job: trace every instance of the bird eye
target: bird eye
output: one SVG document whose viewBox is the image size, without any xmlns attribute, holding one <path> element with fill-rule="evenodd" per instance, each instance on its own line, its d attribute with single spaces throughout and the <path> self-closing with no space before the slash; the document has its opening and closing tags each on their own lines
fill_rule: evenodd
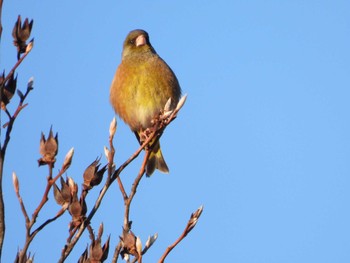
<svg viewBox="0 0 350 263">
<path fill-rule="evenodd" d="M 135 39 L 132 39 L 128 42 L 132 45 L 136 44 L 135 43 Z"/>
</svg>

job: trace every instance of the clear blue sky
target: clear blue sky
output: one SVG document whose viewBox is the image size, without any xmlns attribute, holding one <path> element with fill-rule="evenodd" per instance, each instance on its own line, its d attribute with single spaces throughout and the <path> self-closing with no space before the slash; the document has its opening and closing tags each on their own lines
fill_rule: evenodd
<svg viewBox="0 0 350 263">
<path fill-rule="evenodd" d="M 31 214 L 41 198 L 47 172 L 47 168 L 37 168 L 40 131 L 48 133 L 50 126 L 59 133 L 60 148 L 56 173 L 66 153 L 72 147 L 76 148 L 73 163 L 67 174 L 81 184 L 83 171 L 95 158 L 103 153 L 103 146 L 108 144 L 108 129 L 114 113 L 109 103 L 109 87 L 120 58 L 123 39 L 130 30 L 140 28 L 148 30 L 153 46 L 175 72 L 188 99 L 179 116 L 162 137 L 162 149 L 171 171 L 170 175 L 155 173 L 152 178 L 142 181 L 132 206 L 133 231 L 145 242 L 148 235 L 158 232 L 160 238 L 144 258 L 144 262 L 156 262 L 165 249 L 182 231 L 191 212 L 203 203 L 204 211 L 196 229 L 169 255 L 168 262 L 210 262 L 269 263 L 350 262 L 350 129 L 349 120 L 350 102 L 350 1 L 102 1 L 9 1 L 5 1 L 3 11 L 3 37 L 1 45 L 1 67 L 8 72 L 16 57 L 12 44 L 11 31 L 18 14 L 34 19 L 35 48 L 19 69 L 18 85 L 22 91 L 31 75 L 35 78 L 35 89 L 28 98 L 29 106 L 21 114 L 16 123 L 6 161 L 4 185 L 4 193 L 7 204 L 7 229 L 3 262 L 12 262 L 17 248 L 23 246 L 24 221 L 12 187 L 11 173 L 16 170 L 24 200 Z M 40 234 L 31 247 L 37 262 L 56 262 L 67 236 L 69 218 L 68 213 Z M 120 192 L 115 184 L 110 190 L 92 224 L 96 230 L 102 220 L 105 224 L 104 241 L 111 232 L 111 255 L 121 232 L 123 209 Z M 117 149 L 116 163 L 120 164 L 137 148 L 137 142 L 127 126 L 120 121 L 115 142 Z M 50 202 L 40 216 L 39 221 L 55 214 L 59 210 L 50 193 Z M 67 262 L 76 262 L 89 240 L 86 234 Z M 128 185 L 139 167 L 140 161 L 126 170 L 123 178 Z"/>
</svg>

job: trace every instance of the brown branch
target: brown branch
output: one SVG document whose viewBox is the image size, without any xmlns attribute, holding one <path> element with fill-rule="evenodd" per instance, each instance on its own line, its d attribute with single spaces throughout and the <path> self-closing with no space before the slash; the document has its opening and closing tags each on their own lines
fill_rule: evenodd
<svg viewBox="0 0 350 263">
<path fill-rule="evenodd" d="M 53 218 L 47 220 L 43 223 L 37 228 L 33 231 L 31 235 L 34 236 L 47 225 L 52 222 L 54 221 L 64 214 L 64 212 L 68 209 L 66 208 L 61 208 Z"/>
<path fill-rule="evenodd" d="M 5 207 L 2 192 L 3 169 L 4 165 L 5 154 L 8 143 L 10 139 L 10 135 L 15 118 L 11 118 L 13 119 L 10 119 L 11 125 L 7 130 L 4 144 L 2 147 L 2 143 L 0 140 L 0 260 L 1 262 L 3 244 L 4 240 L 5 232 Z M 31 45 L 19 61 L 17 61 L 15 65 L 12 69 L 8 75 L 3 81 L 2 83 L 5 84 L 8 79 L 14 74 L 15 70 L 21 63 L 30 51 L 32 47 L 32 42 Z M 2 22 L 2 12 L 3 0 L 0 0 L 0 42 L 2 38 L 2 29 L 3 31 Z M 2 101 L 3 85 L 1 85 L 0 96 L 0 101 Z M 0 126 L 1 124 L 1 111 L 0 113 Z M 18 112 L 24 107 L 20 107 L 20 108 Z M 1 134 L 1 128 L 0 130 L 0 136 Z M 21 101 L 22 105 L 23 101 Z"/>
<path fill-rule="evenodd" d="M 195 226 L 203 210 L 203 206 L 201 206 L 193 213 L 192 213 L 190 218 L 183 232 L 180 236 L 173 244 L 168 247 L 158 262 L 159 263 L 163 263 L 165 259 L 172 250 L 173 249 L 180 243 Z"/>
<path fill-rule="evenodd" d="M 126 161 L 111 175 L 109 179 L 107 179 L 105 184 L 101 190 L 99 196 L 98 196 L 94 206 L 87 217 L 81 225 L 80 224 L 79 230 L 68 238 L 68 242 L 67 243 L 62 250 L 61 256 L 58 262 L 61 263 L 67 258 L 80 238 L 82 234 L 93 217 L 97 211 L 107 191 L 113 182 L 118 178 L 120 173 L 139 155 L 142 150 L 146 145 L 143 144 L 143 145 L 139 147 L 137 151 Z"/>
<path fill-rule="evenodd" d="M 122 248 L 122 244 L 120 240 L 119 242 L 115 249 L 112 260 L 111 262 L 114 263 L 116 263 L 118 260 L 120 252 Z"/>
<path fill-rule="evenodd" d="M 11 133 L 14 123 L 22 109 L 26 107 L 27 105 L 28 104 L 23 104 L 25 100 L 29 93 L 29 92 L 33 89 L 28 87 L 26 92 L 21 98 L 18 106 L 15 112 L 8 122 L 6 133 L 3 145 L 1 144 L 2 142 L 0 141 L 0 262 L 1 260 L 2 249 L 3 245 L 5 232 L 5 210 L 3 197 L 2 193 L 2 189 L 3 169 L 5 156 L 7 147 L 11 137 Z M 0 92 L 1 96 L 2 92 Z M 1 14 L 1 9 L 0 12 Z M 0 114 L 1 116 L 1 111 Z M 1 128 L 0 131 L 1 133 Z"/>
<path fill-rule="evenodd" d="M 63 166 L 60 172 L 53 178 L 49 175 L 47 179 L 47 184 L 42 198 L 38 206 L 32 215 L 31 220 L 29 218 L 18 190 L 15 191 L 18 197 L 22 211 L 24 215 L 26 223 L 26 237 L 25 242 L 23 248 L 19 253 L 19 258 L 18 263 L 24 263 L 26 258 L 27 251 L 31 243 L 36 235 L 45 227 L 49 224 L 54 221 L 58 218 L 64 213 L 66 209 L 62 209 L 52 218 L 47 220 L 43 223 L 37 228 L 33 231 L 30 231 L 36 222 L 40 211 L 48 200 L 48 195 L 50 190 L 53 185 L 57 180 L 59 178 L 65 173 L 69 166 Z M 53 166 L 49 164 L 49 174 L 52 175 L 52 170 Z"/>
<path fill-rule="evenodd" d="M 2 10 L 3 0 L 0 0 L 0 42 L 1 40 L 3 27 L 2 26 Z"/>
<path fill-rule="evenodd" d="M 31 223 L 31 227 L 35 223 L 39 213 L 40 212 L 42 208 L 48 200 L 48 195 L 51 188 L 56 181 L 65 173 L 67 169 L 63 169 L 52 179 L 51 174 L 52 176 L 52 171 L 53 165 L 51 164 L 49 164 L 49 174 L 50 174 L 47 180 L 47 183 L 46 188 L 40 203 L 33 213 Z"/>
<path fill-rule="evenodd" d="M 102 189 L 96 201 L 94 206 L 87 217 L 84 221 L 80 226 L 77 232 L 70 236 L 67 243 L 62 250 L 61 256 L 58 262 L 61 263 L 67 258 L 80 238 L 82 234 L 93 217 L 97 211 L 103 199 L 105 194 L 109 188 L 112 183 L 118 178 L 120 173 L 135 159 L 136 159 L 141 152 L 154 137 L 156 133 L 154 133 L 130 156 L 128 160 L 127 160 L 107 179 L 105 184 Z M 110 144 L 114 145 L 113 144 L 110 139 Z M 110 148 L 114 150 L 114 146 Z M 110 161 L 108 166 L 111 166 Z M 113 155 L 114 153 L 109 152 Z M 112 162 L 113 164 L 113 159 Z"/>
<path fill-rule="evenodd" d="M 27 88 L 26 93 L 21 98 L 19 103 L 15 112 L 10 119 L 9 122 L 4 125 L 4 127 L 7 127 L 4 143 L 2 147 L 1 146 L 1 151 L 4 157 L 9 141 L 10 141 L 10 137 L 14 123 L 17 118 L 19 114 L 27 105 L 28 104 L 23 104 L 25 100 L 29 94 L 32 89 L 33 88 Z"/>
<path fill-rule="evenodd" d="M 24 216 L 26 225 L 28 225 L 30 221 L 29 217 L 27 212 L 22 198 L 19 191 L 19 184 L 18 179 L 15 173 L 13 173 L 13 178 L 14 186 L 16 194 L 17 197 L 20 204 L 20 205 L 23 215 Z"/>
<path fill-rule="evenodd" d="M 30 52 L 33 46 L 34 40 L 32 39 L 29 43 L 25 53 L 23 54 L 13 67 L 10 71 L 8 75 L 6 76 L 4 81 L 2 82 L 4 83 L 9 80 L 14 73 L 15 71 L 18 67 L 23 61 Z"/>
<path fill-rule="evenodd" d="M 4 201 L 2 193 L 3 192 L 2 188 L 2 184 L 4 160 L 5 156 L 3 151 L 0 151 L 0 260 L 1 262 L 2 254 L 2 249 L 4 240 L 5 232 L 5 212 Z M 2 35 L 2 29 L 3 31 L 2 22 L 2 12 L 3 0 L 0 0 L 0 41 L 1 43 Z M 0 101 L 2 101 L 2 86 L 0 86 L 1 90 L 0 91 Z M 1 111 L 0 113 L 0 126 L 1 124 Z M 1 127 L 0 129 L 0 140 L 1 138 Z M 1 140 L 0 143 L 0 148 L 2 148 L 1 145 Z"/>
<path fill-rule="evenodd" d="M 105 184 L 101 190 L 99 195 L 96 200 L 94 206 L 87 217 L 76 229 L 74 233 L 72 233 L 68 239 L 66 244 L 62 250 L 60 259 L 59 259 L 58 263 L 63 263 L 73 249 L 88 225 L 100 206 L 105 194 L 114 181 L 117 179 L 120 190 L 123 196 L 124 202 L 126 199 L 125 209 L 124 224 L 129 221 L 129 211 L 125 211 L 130 209 L 130 204 L 136 192 L 137 187 L 144 173 L 146 163 L 150 153 L 146 150 L 144 161 L 139 173 L 135 180 L 130 194 L 131 198 L 127 196 L 125 189 L 119 176 L 122 171 L 135 159 L 136 159 L 143 149 L 145 149 L 152 140 L 158 140 L 167 126 L 176 118 L 177 114 L 182 107 L 186 99 L 186 94 L 178 104 L 176 109 L 169 114 L 161 116 L 160 120 L 156 124 L 148 138 L 143 143 L 119 168 L 112 173 L 113 167 L 113 159 L 115 152 L 113 144 L 113 139 L 114 133 L 109 135 L 110 150 L 108 156 L 108 177 Z M 130 200 L 128 205 L 126 200 Z"/>
<path fill-rule="evenodd" d="M 130 219 L 129 221 L 130 206 L 133 199 L 136 193 L 137 189 L 138 186 L 145 172 L 145 169 L 150 153 L 149 149 L 148 151 L 147 149 L 144 157 L 143 162 L 138 174 L 133 183 L 131 189 L 129 196 L 126 201 L 125 204 L 124 223 L 124 230 L 127 232 L 129 232 L 130 228 L 129 230 L 130 223 L 129 225 Z"/>
</svg>

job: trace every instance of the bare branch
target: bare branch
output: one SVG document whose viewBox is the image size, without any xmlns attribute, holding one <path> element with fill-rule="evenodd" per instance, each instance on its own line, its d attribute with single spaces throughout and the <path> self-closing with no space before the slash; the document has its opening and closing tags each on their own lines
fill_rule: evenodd
<svg viewBox="0 0 350 263">
<path fill-rule="evenodd" d="M 4 81 L 5 82 L 13 75 L 15 71 L 18 67 L 23 61 L 27 56 L 29 54 L 33 47 L 34 40 L 31 40 L 30 48 L 28 48 L 24 54 L 20 58 L 13 67 L 10 71 L 8 75 L 6 77 Z"/>
<path fill-rule="evenodd" d="M 26 225 L 29 224 L 30 220 L 27 212 L 23 201 L 20 195 L 19 188 L 19 184 L 17 176 L 14 172 L 13 175 L 13 182 L 16 194 L 17 197 L 20 204 L 21 209 L 25 219 Z"/>
<path fill-rule="evenodd" d="M 158 262 L 159 263 L 163 263 L 165 259 L 172 250 L 174 248 L 180 243 L 195 226 L 203 210 L 203 206 L 201 206 L 193 213 L 192 213 L 190 218 L 185 228 L 185 229 L 178 239 L 171 245 L 168 247 Z"/>
<path fill-rule="evenodd" d="M 2 10 L 3 0 L 0 0 L 0 42 L 1 40 L 3 27 L 2 26 Z"/>
<path fill-rule="evenodd" d="M 122 246 L 122 242 L 120 241 L 116 247 L 115 250 L 112 261 L 110 262 L 115 263 L 118 261 L 119 256 Z"/>
<path fill-rule="evenodd" d="M 17 191 L 16 192 L 18 198 L 26 221 L 26 236 L 25 243 L 22 250 L 18 254 L 19 261 L 17 261 L 21 263 L 26 261 L 25 260 L 29 246 L 33 240 L 36 235 L 45 227 L 50 223 L 54 221 L 58 218 L 64 213 L 66 209 L 62 209 L 52 218 L 47 220 L 36 229 L 32 233 L 31 230 L 35 223 L 38 217 L 39 213 L 45 204 L 48 200 L 48 195 L 51 188 L 57 180 L 59 178 L 65 173 L 69 166 L 63 166 L 61 171 L 53 178 L 49 175 L 47 179 L 47 184 L 42 198 L 38 206 L 35 210 L 30 220 L 24 206 L 22 199 Z M 51 176 L 53 164 L 49 164 L 49 173 Z"/>
<path fill-rule="evenodd" d="M 4 127 L 7 127 L 6 133 L 3 146 L 2 145 L 1 150 L 4 157 L 7 148 L 8 142 L 9 144 L 11 132 L 15 121 L 22 109 L 24 109 L 27 105 L 28 104 L 23 104 L 26 98 L 29 94 L 32 89 L 28 87 L 25 94 L 21 98 L 19 103 L 15 112 L 10 118 L 9 122 L 4 125 Z"/>
<path fill-rule="evenodd" d="M 151 151 L 147 150 L 146 151 L 142 165 L 136 178 L 135 179 L 133 184 L 132 185 L 131 191 L 129 195 L 129 196 L 125 202 L 124 224 L 124 228 L 128 233 L 130 226 L 129 214 L 130 212 L 130 206 L 134 196 L 135 196 L 137 189 L 138 186 L 145 172 L 146 165 Z"/>
<path fill-rule="evenodd" d="M 61 256 L 58 262 L 62 263 L 69 255 L 78 241 L 98 209 L 107 191 L 112 183 L 117 179 L 119 187 L 124 199 L 125 204 L 124 223 L 125 230 L 129 230 L 129 211 L 131 202 L 136 192 L 137 187 L 144 173 L 146 163 L 150 153 L 146 149 L 145 157 L 141 168 L 135 180 L 129 197 L 127 195 L 119 175 L 133 160 L 137 158 L 141 151 L 147 147 L 149 143 L 155 139 L 158 140 L 167 126 L 176 118 L 177 114 L 183 105 L 186 99 L 185 95 L 180 101 L 176 109 L 165 117 L 160 116 L 158 121 L 153 128 L 149 136 L 137 150 L 116 170 L 112 174 L 113 166 L 113 160 L 115 152 L 113 141 L 115 130 L 111 122 L 109 139 L 110 149 L 109 151 L 104 151 L 108 153 L 108 176 L 106 181 L 98 196 L 94 206 L 84 221 L 72 231 L 68 239 L 67 243 L 62 250 Z"/>
</svg>

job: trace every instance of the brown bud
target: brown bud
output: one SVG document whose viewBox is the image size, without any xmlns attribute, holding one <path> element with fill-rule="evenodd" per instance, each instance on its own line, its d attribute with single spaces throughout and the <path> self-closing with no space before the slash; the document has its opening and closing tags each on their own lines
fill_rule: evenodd
<svg viewBox="0 0 350 263">
<path fill-rule="evenodd" d="M 109 236 L 106 242 L 102 247 L 101 244 L 101 238 L 103 231 L 103 224 L 101 224 L 99 230 L 98 236 L 97 236 L 96 240 L 93 239 L 90 246 L 90 258 L 91 262 L 103 262 L 107 259 L 109 250 L 109 244 L 110 238 Z"/>
<path fill-rule="evenodd" d="M 95 237 L 91 231 L 90 235 L 91 243 L 89 249 L 85 249 L 78 262 L 79 263 L 98 263 L 103 262 L 107 259 L 109 250 L 110 235 L 104 245 L 102 247 L 101 244 L 102 243 L 101 239 L 103 232 L 103 224 L 101 224 L 99 228 L 98 234 L 95 240 Z"/>
<path fill-rule="evenodd" d="M 26 41 L 29 39 L 33 24 L 33 19 L 29 22 L 28 18 L 26 18 L 22 26 L 21 16 L 18 16 L 18 18 L 13 29 L 12 34 L 12 35 L 14 39 L 14 44 L 17 48 L 17 59 L 19 59 L 21 54 L 26 52 L 27 46 Z"/>
<path fill-rule="evenodd" d="M 61 177 L 60 176 L 61 188 L 60 190 L 56 184 L 56 182 L 53 187 L 54 191 L 54 197 L 57 203 L 62 206 L 67 208 L 70 203 L 72 198 L 70 188 L 68 184 L 68 179 L 66 179 L 66 181 Z"/>
<path fill-rule="evenodd" d="M 80 257 L 78 261 L 78 263 L 90 263 L 90 261 L 88 257 L 88 249 L 86 248 Z"/>
<path fill-rule="evenodd" d="M 187 233 L 189 233 L 196 225 L 198 221 L 199 217 L 200 217 L 203 210 L 203 206 L 200 206 L 195 212 L 191 214 L 190 220 L 188 222 L 187 229 Z"/>
<path fill-rule="evenodd" d="M 38 160 L 39 166 L 49 164 L 53 167 L 56 160 L 55 158 L 57 154 L 58 150 L 58 135 L 56 132 L 55 138 L 53 135 L 52 128 L 51 126 L 48 138 L 46 140 L 44 135 L 42 132 L 40 143 L 40 154 L 43 156 Z"/>
<path fill-rule="evenodd" d="M 5 79 L 4 74 L 3 74 L 0 81 L 1 86 L 4 84 L 2 91 L 3 92 L 1 98 L 1 107 L 4 111 L 6 109 L 6 105 L 9 103 L 13 96 L 16 90 L 17 82 L 17 75 L 15 78 L 13 73 L 10 78 L 6 81 L 6 83 L 2 83 L 4 80 Z"/>
<path fill-rule="evenodd" d="M 78 201 L 77 197 L 75 196 L 74 195 L 72 203 L 69 206 L 69 212 L 72 216 L 71 227 L 70 226 L 71 230 L 74 226 L 78 226 L 82 221 L 84 217 L 84 209 L 82 203 Z"/>
<path fill-rule="evenodd" d="M 35 255 L 31 256 L 30 251 L 29 253 L 24 255 L 23 260 L 22 258 L 21 262 L 30 263 L 34 262 L 34 256 Z M 13 262 L 17 263 L 20 263 L 20 257 L 21 251 L 18 251 L 16 255 L 15 261 Z"/>
<path fill-rule="evenodd" d="M 93 187 L 101 183 L 103 176 L 103 175 L 106 170 L 106 165 L 104 166 L 99 170 L 100 164 L 99 165 L 100 158 L 98 158 L 88 166 L 84 172 L 83 176 L 84 180 L 83 186 L 84 188 L 84 190 L 89 190 Z"/>
<path fill-rule="evenodd" d="M 136 246 L 136 242 L 137 238 L 136 237 L 132 231 L 126 232 L 128 231 L 123 230 L 123 236 L 121 237 L 120 238 L 122 242 L 122 248 L 120 254 L 123 259 L 125 258 L 126 254 L 130 254 L 134 256 L 138 257 L 137 247 Z"/>
<path fill-rule="evenodd" d="M 72 220 L 70 225 L 70 229 L 71 229 L 76 226 L 80 225 L 80 223 L 84 220 L 87 210 L 87 206 L 84 198 L 80 198 L 80 200 L 78 200 L 77 191 L 78 193 L 78 187 L 76 183 L 74 182 L 72 178 L 68 178 L 68 183 L 69 185 L 72 198 L 72 201 L 70 205 L 68 210 L 72 217 Z"/>
</svg>

